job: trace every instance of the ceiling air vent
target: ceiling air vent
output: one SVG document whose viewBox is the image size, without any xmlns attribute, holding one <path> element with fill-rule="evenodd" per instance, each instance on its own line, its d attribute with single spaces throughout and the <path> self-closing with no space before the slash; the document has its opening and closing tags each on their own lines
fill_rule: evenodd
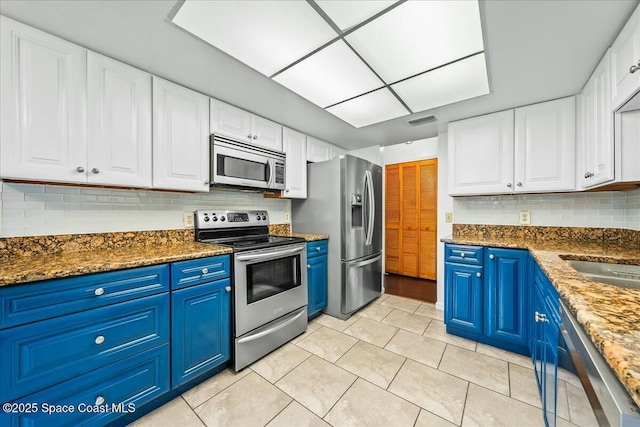
<svg viewBox="0 0 640 427">
<path fill-rule="evenodd" d="M 431 116 L 427 116 L 410 120 L 404 122 L 413 127 L 418 126 L 437 121 L 437 117 L 434 115 L 429 115 Z"/>
</svg>

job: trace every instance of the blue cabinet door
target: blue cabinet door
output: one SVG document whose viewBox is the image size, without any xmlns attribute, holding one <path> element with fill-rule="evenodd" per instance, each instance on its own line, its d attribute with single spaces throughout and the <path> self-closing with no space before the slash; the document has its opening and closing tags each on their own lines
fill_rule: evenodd
<svg viewBox="0 0 640 427">
<path fill-rule="evenodd" d="M 172 337 L 171 341 L 172 367 L 172 388 L 179 386 L 201 374 L 212 369 L 229 360 L 231 335 L 230 322 L 230 279 L 225 279 L 173 291 L 171 294 L 172 314 Z"/>
<path fill-rule="evenodd" d="M 482 267 L 478 266 L 449 263 L 445 264 L 445 324 L 472 332 L 482 334 L 482 328 L 483 306 L 482 308 L 483 286 Z"/>
<path fill-rule="evenodd" d="M 326 307 L 327 303 L 327 255 L 322 256 L 318 256 L 308 259 L 308 307 L 309 317 L 317 314 Z"/>
<path fill-rule="evenodd" d="M 485 303 L 484 334 L 489 337 L 520 346 L 525 352 L 529 344 L 528 339 L 529 329 L 531 320 L 529 299 L 530 287 L 530 281 L 527 276 L 530 257 L 528 251 L 515 249 L 506 249 L 488 248 L 485 252 L 485 292 L 484 299 Z"/>
</svg>

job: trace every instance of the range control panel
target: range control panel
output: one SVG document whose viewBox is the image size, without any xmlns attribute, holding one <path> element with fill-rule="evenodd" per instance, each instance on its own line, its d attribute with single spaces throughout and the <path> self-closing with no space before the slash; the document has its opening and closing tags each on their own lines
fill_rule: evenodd
<svg viewBox="0 0 640 427">
<path fill-rule="evenodd" d="M 195 212 L 195 227 L 199 229 L 227 228 L 253 226 L 269 226 L 268 212 L 264 211 L 223 211 L 199 210 Z"/>
</svg>

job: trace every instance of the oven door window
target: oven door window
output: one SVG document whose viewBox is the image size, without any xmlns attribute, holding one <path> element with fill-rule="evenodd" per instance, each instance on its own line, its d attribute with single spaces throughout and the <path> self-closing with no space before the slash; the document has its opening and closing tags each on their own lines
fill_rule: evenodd
<svg viewBox="0 0 640 427">
<path fill-rule="evenodd" d="M 217 154 L 217 174 L 224 176 L 250 180 L 253 180 L 266 182 L 268 173 L 268 164 L 266 163 L 258 162 L 221 154 Z"/>
<path fill-rule="evenodd" d="M 250 304 L 281 293 L 297 287 L 301 285 L 300 259 L 299 255 L 298 255 L 247 265 L 247 303 Z"/>
</svg>

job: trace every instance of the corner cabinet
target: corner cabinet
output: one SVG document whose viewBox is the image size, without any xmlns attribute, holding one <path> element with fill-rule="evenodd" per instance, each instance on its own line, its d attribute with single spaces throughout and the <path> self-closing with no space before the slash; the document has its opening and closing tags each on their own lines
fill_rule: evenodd
<svg viewBox="0 0 640 427">
<path fill-rule="evenodd" d="M 161 189 L 209 192 L 209 97 L 186 88 L 154 76 L 153 81 L 153 188 Z"/>
<path fill-rule="evenodd" d="M 1 103 L 0 170 L 3 178 L 26 179 L 59 182 L 86 183 L 87 157 L 86 102 L 87 92 L 87 52 L 84 48 L 0 15 L 0 95 Z"/>
<path fill-rule="evenodd" d="M 283 130 L 283 150 L 286 154 L 286 163 L 285 190 L 282 191 L 282 197 L 289 198 L 296 198 L 307 199 L 307 167 L 306 163 L 307 155 L 307 137 L 303 134 L 285 127 Z"/>
<path fill-rule="evenodd" d="M 327 304 L 328 261 L 327 252 L 328 244 L 327 240 L 323 240 L 307 243 L 307 260 L 308 282 L 308 316 L 310 319 L 319 315 Z"/>
<path fill-rule="evenodd" d="M 281 152 L 283 148 L 282 137 L 282 126 L 279 124 L 258 116 L 236 107 L 215 99 L 211 99 L 210 104 L 210 133 L 225 135 L 243 141 Z"/>
<path fill-rule="evenodd" d="M 529 301 L 530 283 L 528 276 L 530 257 L 526 250 L 488 248 L 473 246 L 446 244 L 445 249 L 445 320 L 447 332 L 523 354 L 529 354 L 530 305 Z"/>
<path fill-rule="evenodd" d="M 611 98 L 612 104 L 614 111 L 622 105 L 640 88 L 640 8 L 637 7 L 619 34 L 611 47 L 611 59 L 612 87 Z"/>
</svg>

